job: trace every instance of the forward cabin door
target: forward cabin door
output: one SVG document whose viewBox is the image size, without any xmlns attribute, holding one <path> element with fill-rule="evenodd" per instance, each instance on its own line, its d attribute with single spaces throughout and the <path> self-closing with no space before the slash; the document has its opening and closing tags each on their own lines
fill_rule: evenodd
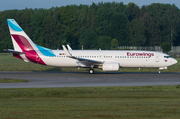
<svg viewBox="0 0 180 119">
<path fill-rule="evenodd" d="M 159 58 L 160 58 L 159 54 L 157 54 L 155 59 L 157 63 L 158 61 L 159 63 Z"/>
</svg>

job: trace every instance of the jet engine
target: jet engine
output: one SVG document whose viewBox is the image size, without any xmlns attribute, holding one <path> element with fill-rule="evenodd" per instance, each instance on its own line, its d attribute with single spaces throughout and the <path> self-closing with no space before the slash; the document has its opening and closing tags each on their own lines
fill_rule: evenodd
<svg viewBox="0 0 180 119">
<path fill-rule="evenodd" d="M 102 70 L 105 71 L 119 71 L 119 67 L 120 67 L 119 63 L 104 63 L 102 67 Z"/>
</svg>

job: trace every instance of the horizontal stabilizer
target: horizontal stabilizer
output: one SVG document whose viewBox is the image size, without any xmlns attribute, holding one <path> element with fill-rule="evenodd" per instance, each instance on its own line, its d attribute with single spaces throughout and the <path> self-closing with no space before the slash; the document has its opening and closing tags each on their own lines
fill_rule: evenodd
<svg viewBox="0 0 180 119">
<path fill-rule="evenodd" d="M 9 52 L 17 54 L 26 54 L 26 53 L 18 51 L 16 51 L 12 49 L 5 49 L 2 51 L 7 52 Z"/>
</svg>

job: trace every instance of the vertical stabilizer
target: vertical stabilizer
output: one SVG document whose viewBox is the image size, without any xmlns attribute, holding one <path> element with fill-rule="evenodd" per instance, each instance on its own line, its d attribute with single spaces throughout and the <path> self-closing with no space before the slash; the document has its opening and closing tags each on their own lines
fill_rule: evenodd
<svg viewBox="0 0 180 119">
<path fill-rule="evenodd" d="M 7 19 L 8 24 L 10 33 L 14 48 L 15 51 L 13 52 L 23 52 L 23 54 L 18 54 L 13 53 L 14 56 L 21 59 L 25 61 L 30 61 L 35 63 L 39 63 L 45 65 L 44 61 L 41 59 L 40 55 L 42 55 L 42 54 L 38 48 L 42 48 L 39 46 L 38 46 L 35 44 L 33 42 L 27 35 L 23 30 L 17 23 L 14 19 Z"/>
<path fill-rule="evenodd" d="M 19 51 L 23 52 L 31 50 L 37 50 L 36 46 L 35 45 L 32 41 L 22 29 L 17 23 L 14 19 L 7 19 L 8 24 L 10 33 L 11 35 L 12 40 L 15 51 Z"/>
</svg>

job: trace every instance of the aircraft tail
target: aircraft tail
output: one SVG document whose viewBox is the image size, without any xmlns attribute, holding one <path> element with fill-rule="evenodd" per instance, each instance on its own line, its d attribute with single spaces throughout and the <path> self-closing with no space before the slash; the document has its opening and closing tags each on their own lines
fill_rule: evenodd
<svg viewBox="0 0 180 119">
<path fill-rule="evenodd" d="M 41 53 L 42 54 L 39 49 L 39 48 L 43 49 L 43 47 L 41 47 L 33 43 L 33 42 L 22 29 L 17 23 L 14 19 L 7 19 L 8 24 L 10 33 L 14 48 L 13 55 L 16 57 L 21 59 L 25 61 L 31 61 L 37 63 L 43 64 L 45 65 L 44 61 L 40 58 Z M 20 52 L 20 54 L 18 54 L 15 52 Z"/>
<path fill-rule="evenodd" d="M 37 50 L 37 48 L 33 42 L 22 29 L 17 23 L 14 19 L 7 19 L 8 24 L 11 36 L 11 37 L 15 51 L 25 52 L 28 51 L 33 50 Z"/>
</svg>

